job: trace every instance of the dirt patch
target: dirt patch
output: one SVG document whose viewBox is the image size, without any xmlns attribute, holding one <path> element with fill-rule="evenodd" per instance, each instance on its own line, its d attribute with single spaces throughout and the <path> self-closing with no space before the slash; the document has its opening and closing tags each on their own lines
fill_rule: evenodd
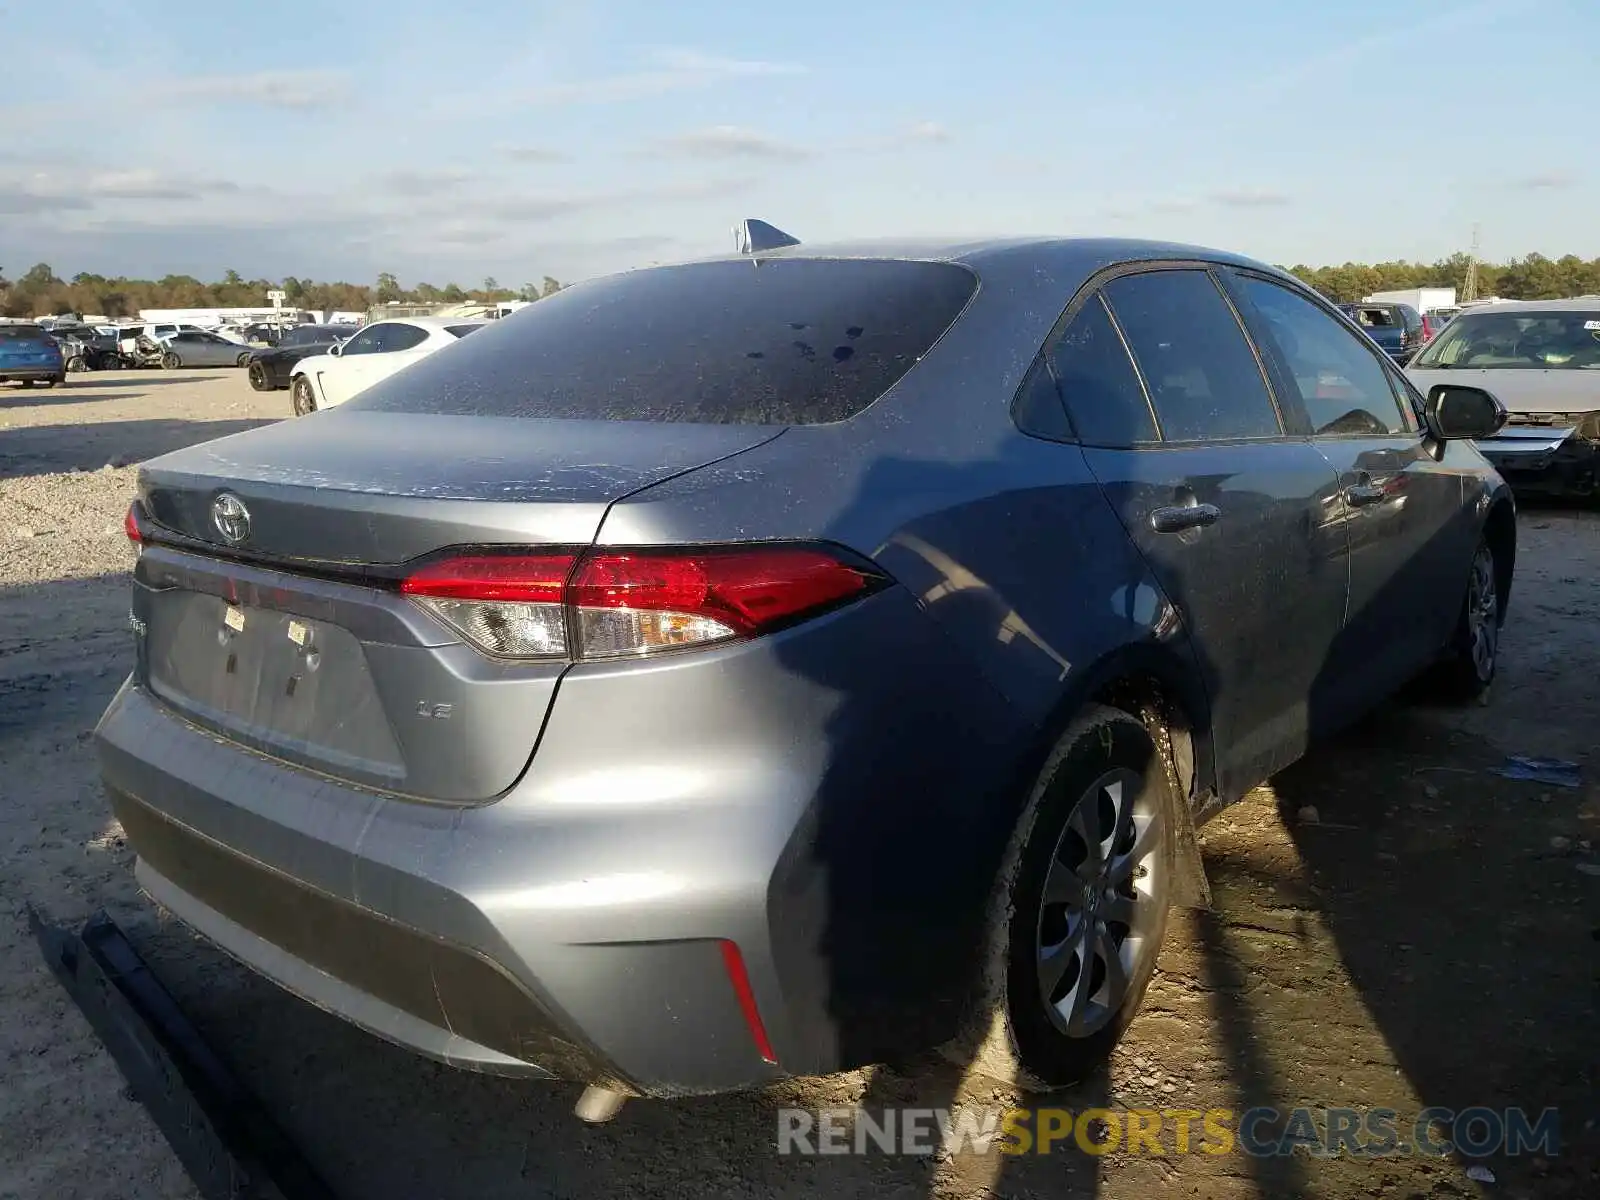
<svg viewBox="0 0 1600 1200">
<path fill-rule="evenodd" d="M 130 854 L 99 793 L 88 732 L 130 665 L 122 517 L 134 479 L 126 461 L 284 414 L 287 393 L 253 394 L 239 373 L 129 373 L 47 393 L 0 393 L 0 920 L 1 1195 L 150 1199 L 193 1194 L 171 1154 L 41 960 L 20 913 L 29 900 L 68 920 L 108 906 L 210 1038 L 290 1130 L 342 1197 L 682 1196 L 977 1197 L 981 1196 L 1450 1197 L 1480 1193 L 1461 1159 L 1218 1155 L 1129 1153 L 1010 1156 L 784 1158 L 775 1153 L 778 1107 L 1012 1105 L 1016 1092 L 942 1063 L 796 1082 L 759 1094 L 629 1106 L 612 1126 L 584 1128 L 569 1116 L 577 1089 L 479 1078 L 421 1061 L 290 998 L 160 916 L 132 885 Z M 1600 516 L 1528 510 L 1502 676 L 1487 706 L 1448 710 L 1415 700 L 1394 703 L 1217 819 L 1201 833 L 1216 910 L 1177 914 L 1143 1015 L 1104 1076 L 1051 1104 L 1113 1108 L 1392 1107 L 1402 1132 L 1424 1107 L 1560 1109 L 1561 1153 L 1554 1159 L 1489 1157 L 1494 1196 L 1600 1195 L 1596 1010 L 1600 949 L 1600 880 L 1579 868 L 1600 861 L 1600 760 L 1596 760 Z M 1580 760 L 1585 784 L 1577 790 L 1506 780 L 1490 772 L 1510 752 Z"/>
</svg>

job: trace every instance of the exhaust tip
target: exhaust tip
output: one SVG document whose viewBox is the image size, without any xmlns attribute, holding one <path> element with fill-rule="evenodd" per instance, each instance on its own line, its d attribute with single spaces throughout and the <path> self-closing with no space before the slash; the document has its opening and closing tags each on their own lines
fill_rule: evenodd
<svg viewBox="0 0 1600 1200">
<path fill-rule="evenodd" d="M 590 1085 L 584 1091 L 575 1105 L 574 1112 L 579 1119 L 589 1124 L 599 1124 L 608 1122 L 616 1116 L 623 1106 L 627 1098 L 626 1094 L 611 1089 Z"/>
</svg>

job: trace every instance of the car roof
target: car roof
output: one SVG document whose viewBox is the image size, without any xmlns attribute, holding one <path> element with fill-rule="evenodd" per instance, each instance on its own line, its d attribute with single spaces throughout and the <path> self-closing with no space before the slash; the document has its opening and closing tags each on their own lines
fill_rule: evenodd
<svg viewBox="0 0 1600 1200">
<path fill-rule="evenodd" d="M 1037 236 L 969 238 L 946 237 L 863 239 L 809 244 L 805 243 L 752 253 L 718 255 L 697 261 L 795 259 L 880 258 L 964 263 L 976 267 L 986 262 L 1021 257 L 1067 262 L 1088 260 L 1195 259 L 1258 267 L 1265 265 L 1237 254 L 1199 246 L 1145 239 L 1089 237 Z"/>
<path fill-rule="evenodd" d="M 361 328 L 368 328 L 383 324 L 407 324 L 433 331 L 443 331 L 464 325 L 488 324 L 489 322 L 477 319 L 457 318 L 447 318 L 431 316 L 384 318 L 371 322 Z"/>
<path fill-rule="evenodd" d="M 1461 309 L 1458 315 L 1462 316 L 1507 311 L 1526 313 L 1538 313 L 1593 312 L 1600 311 L 1600 295 L 1583 297 L 1547 300 L 1507 301 L 1470 305 Z"/>
</svg>

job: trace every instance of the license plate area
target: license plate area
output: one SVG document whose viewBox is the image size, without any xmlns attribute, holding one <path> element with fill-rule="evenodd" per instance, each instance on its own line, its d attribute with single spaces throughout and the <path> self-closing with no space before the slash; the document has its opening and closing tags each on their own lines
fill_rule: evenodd
<svg viewBox="0 0 1600 1200">
<path fill-rule="evenodd" d="M 405 774 L 402 756 L 382 705 L 361 643 L 349 631 L 333 623 L 266 608 L 232 603 L 216 595 L 173 589 L 152 594 L 145 622 L 145 661 L 149 686 L 158 696 L 187 715 L 247 745 L 317 766 L 378 781 L 399 782 Z"/>
</svg>

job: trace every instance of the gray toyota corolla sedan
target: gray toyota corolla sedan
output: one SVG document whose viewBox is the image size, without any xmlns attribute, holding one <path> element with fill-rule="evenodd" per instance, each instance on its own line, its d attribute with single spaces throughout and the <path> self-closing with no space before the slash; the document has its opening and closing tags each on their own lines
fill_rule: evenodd
<svg viewBox="0 0 1600 1200">
<path fill-rule="evenodd" d="M 1491 680 L 1514 566 L 1516 520 L 1508 490 L 1467 439 L 1494 434 L 1505 412 L 1487 391 L 1442 385 L 1425 397 L 1321 298 L 1272 267 L 1193 247 L 1110 240 L 1017 240 L 982 244 L 797 246 L 621 274 L 562 290 L 382 382 L 338 409 L 189 448 L 145 463 L 127 528 L 139 548 L 131 611 L 138 663 L 97 729 L 104 776 L 149 895 L 258 971 L 375 1034 L 465 1068 L 589 1083 L 580 1112 L 604 1117 L 623 1096 L 716 1092 L 996 1037 L 1036 1085 L 1071 1082 L 1106 1054 L 1137 1011 L 1173 905 L 1205 894 L 1191 827 L 1426 670 L 1467 695 Z"/>
</svg>

